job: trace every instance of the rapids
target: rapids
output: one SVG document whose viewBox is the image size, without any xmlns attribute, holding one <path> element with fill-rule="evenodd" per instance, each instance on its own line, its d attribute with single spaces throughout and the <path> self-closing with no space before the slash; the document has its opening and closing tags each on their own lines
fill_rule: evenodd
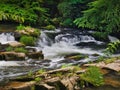
<svg viewBox="0 0 120 90">
<path fill-rule="evenodd" d="M 57 29 L 54 31 L 46 31 L 48 30 L 41 31 L 41 34 L 36 43 L 36 45 L 37 46 L 33 47 L 37 49 L 37 51 L 41 51 L 41 49 L 44 55 L 45 59 L 46 60 L 37 60 L 27 59 L 27 57 L 25 61 L 9 61 L 1 60 L 0 63 L 0 80 L 1 82 L 5 80 L 3 79 L 10 78 L 20 75 L 28 73 L 31 71 L 35 71 L 41 68 L 50 69 L 52 69 L 59 68 L 61 65 L 66 64 L 81 65 L 79 64 L 85 63 L 89 61 L 93 61 L 97 59 L 99 57 L 97 56 L 93 56 L 93 54 L 103 55 L 102 51 L 104 50 L 105 42 L 99 41 L 98 41 L 93 37 L 92 37 L 90 33 L 86 31 L 74 30 L 63 30 Z M 12 33 L 1 33 L 0 36 L 0 43 L 3 44 L 7 43 L 8 42 L 15 41 L 14 34 Z M 64 57 L 67 55 L 73 54 L 76 53 L 80 53 L 84 55 L 88 55 L 88 58 L 87 58 L 80 60 L 76 61 L 72 60 L 66 60 Z"/>
</svg>

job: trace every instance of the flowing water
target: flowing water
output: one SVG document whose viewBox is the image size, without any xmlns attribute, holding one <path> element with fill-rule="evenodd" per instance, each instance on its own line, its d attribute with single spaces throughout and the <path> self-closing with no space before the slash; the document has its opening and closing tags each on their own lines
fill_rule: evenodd
<svg viewBox="0 0 120 90">
<path fill-rule="evenodd" d="M 41 67 L 43 68 L 52 69 L 59 68 L 61 65 L 66 64 L 71 64 L 75 65 L 77 64 L 79 65 L 85 63 L 89 61 L 93 61 L 97 59 L 98 56 L 94 56 L 94 54 L 103 55 L 102 50 L 103 52 L 105 44 L 104 42 L 95 40 L 95 38 L 91 36 L 92 35 L 88 32 L 83 31 L 85 32 L 78 30 L 62 30 L 56 29 L 56 31 L 42 31 L 40 36 L 37 42 L 36 43 L 36 47 L 33 48 L 35 48 L 39 51 L 43 50 L 42 51 L 44 55 L 45 59 L 46 60 L 37 60 L 27 59 L 24 61 L 9 61 L 1 60 L 0 63 L 0 82 L 5 81 L 6 78 L 8 78 L 24 74 L 28 73 L 30 71 L 34 71 L 40 69 Z M 7 43 L 8 42 L 15 41 L 15 39 L 13 33 L 1 33 L 0 36 L 0 43 L 3 44 Z M 75 54 L 77 53 L 80 53 L 84 55 L 88 55 L 88 58 L 87 58 L 80 60 L 77 61 L 73 60 L 68 60 L 64 58 L 66 55 Z"/>
</svg>

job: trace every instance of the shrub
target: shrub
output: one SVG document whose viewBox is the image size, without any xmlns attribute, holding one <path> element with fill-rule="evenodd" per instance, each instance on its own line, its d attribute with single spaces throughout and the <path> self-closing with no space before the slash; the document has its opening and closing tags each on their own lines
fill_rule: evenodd
<svg viewBox="0 0 120 90">
<path fill-rule="evenodd" d="M 49 25 L 45 27 L 45 29 L 50 30 L 55 30 L 55 26 L 51 25 Z"/>
<path fill-rule="evenodd" d="M 26 45 L 31 46 L 35 45 L 36 38 L 35 38 L 31 36 L 23 36 L 20 38 L 20 42 L 21 42 Z"/>
<path fill-rule="evenodd" d="M 104 52 L 105 54 L 109 56 L 110 55 L 120 50 L 119 45 L 120 47 L 120 41 L 118 40 L 114 42 L 110 42 Z"/>
<path fill-rule="evenodd" d="M 99 86 L 104 84 L 104 82 L 103 75 L 101 73 L 99 68 L 94 66 L 93 67 L 89 67 L 86 72 L 80 75 L 82 80 L 86 81 L 86 82 L 90 83 L 95 86 Z"/>
<path fill-rule="evenodd" d="M 97 31 L 92 34 L 95 38 L 97 38 L 101 40 L 107 40 L 108 38 L 108 34 L 105 32 L 101 32 Z"/>
</svg>

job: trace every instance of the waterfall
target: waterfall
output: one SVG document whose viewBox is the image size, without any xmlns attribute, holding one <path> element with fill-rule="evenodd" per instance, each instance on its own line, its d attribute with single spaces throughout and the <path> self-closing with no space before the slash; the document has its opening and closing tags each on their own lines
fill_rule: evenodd
<svg viewBox="0 0 120 90">
<path fill-rule="evenodd" d="M 108 37 L 110 41 L 110 42 L 114 42 L 120 39 L 117 38 L 109 35 Z"/>
<path fill-rule="evenodd" d="M 0 42 L 1 44 L 5 44 L 12 41 L 15 41 L 15 39 L 13 35 L 11 34 L 13 33 L 3 33 L 1 34 L 0 35 Z"/>
<path fill-rule="evenodd" d="M 54 40 L 51 40 L 50 37 L 47 36 L 46 32 L 43 31 L 41 34 L 40 38 L 38 42 L 38 46 L 40 49 L 41 47 L 45 58 L 46 59 L 50 59 L 54 61 L 57 57 L 57 61 L 59 58 L 60 60 L 63 59 L 64 56 L 70 54 L 75 53 L 90 54 L 96 54 L 94 53 L 102 54 L 97 50 L 92 50 L 91 48 L 87 47 L 82 48 L 75 46 L 76 44 L 85 42 L 86 44 L 90 42 L 93 42 L 97 44 L 101 44 L 102 42 L 95 40 L 94 37 L 87 35 L 80 34 L 83 32 L 78 32 L 77 34 L 62 32 L 61 30 L 61 33 L 57 34 L 54 38 Z M 50 31 L 49 33 L 51 33 Z M 53 31 L 52 32 L 53 34 Z"/>
</svg>

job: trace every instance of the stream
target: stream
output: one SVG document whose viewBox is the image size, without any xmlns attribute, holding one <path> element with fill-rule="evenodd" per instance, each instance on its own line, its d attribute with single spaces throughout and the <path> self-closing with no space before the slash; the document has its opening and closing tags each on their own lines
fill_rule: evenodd
<svg viewBox="0 0 120 90">
<path fill-rule="evenodd" d="M 25 61 L 9 61 L 1 60 L 0 63 L 0 82 L 6 81 L 10 78 L 16 77 L 17 76 L 26 74 L 30 72 L 31 71 L 33 72 L 40 69 L 40 68 L 51 69 L 59 68 L 61 66 L 65 64 L 76 65 L 80 65 L 86 63 L 90 61 L 95 61 L 98 57 L 99 56 L 94 56 L 94 54 L 101 55 L 103 55 L 102 51 L 106 48 L 105 47 L 106 43 L 101 41 L 97 41 L 94 37 L 91 36 L 92 31 L 83 31 L 72 29 L 67 29 L 63 30 L 57 29 L 54 31 L 48 31 L 46 30 L 42 31 L 40 37 L 39 37 L 35 47 L 31 47 L 34 48 L 38 51 L 42 51 L 44 55 L 45 60 L 37 60 L 27 59 L 27 57 Z M 14 34 L 9 32 L 10 33 L 1 33 L 0 36 L 0 43 L 2 44 L 6 44 L 4 43 L 15 41 Z M 64 58 L 66 55 L 75 54 L 78 53 L 85 55 L 89 55 L 88 56 L 87 58 L 75 61 L 76 60 L 69 60 Z"/>
</svg>

